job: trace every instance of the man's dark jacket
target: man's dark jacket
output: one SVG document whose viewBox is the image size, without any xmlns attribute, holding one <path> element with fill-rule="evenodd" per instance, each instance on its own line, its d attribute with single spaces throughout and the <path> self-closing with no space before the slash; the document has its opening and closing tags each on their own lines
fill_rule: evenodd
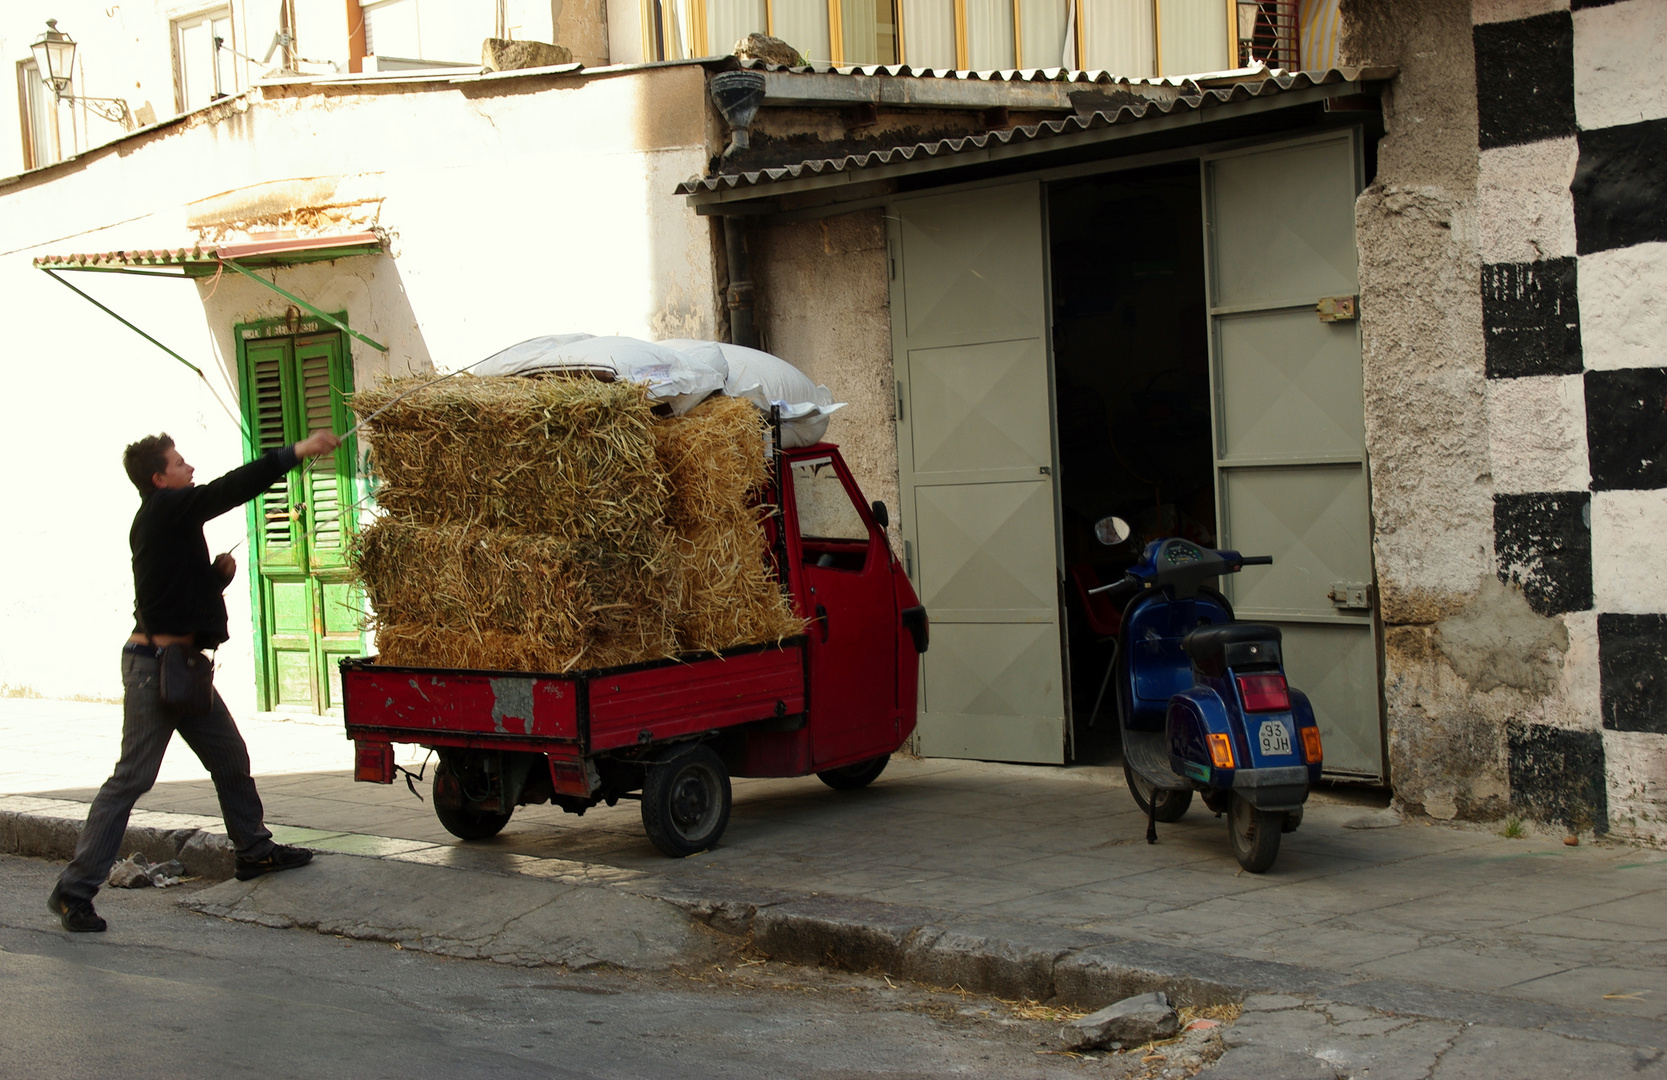
<svg viewBox="0 0 1667 1080">
<path fill-rule="evenodd" d="M 136 599 L 136 630 L 141 633 L 194 636 L 198 648 L 214 648 L 228 639 L 228 616 L 222 593 L 228 582 L 212 566 L 202 524 L 258 496 L 298 463 L 293 446 L 271 451 L 209 483 L 182 489 L 158 489 L 145 496 L 129 530 Z"/>
</svg>

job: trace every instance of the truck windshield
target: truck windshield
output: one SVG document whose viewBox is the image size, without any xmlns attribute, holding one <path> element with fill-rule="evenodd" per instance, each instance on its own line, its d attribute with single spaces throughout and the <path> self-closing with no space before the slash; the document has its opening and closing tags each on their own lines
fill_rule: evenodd
<svg viewBox="0 0 1667 1080">
<path fill-rule="evenodd" d="M 868 542 L 869 529 L 842 482 L 830 458 L 820 458 L 793 463 L 792 473 L 800 534 L 803 538 Z"/>
</svg>

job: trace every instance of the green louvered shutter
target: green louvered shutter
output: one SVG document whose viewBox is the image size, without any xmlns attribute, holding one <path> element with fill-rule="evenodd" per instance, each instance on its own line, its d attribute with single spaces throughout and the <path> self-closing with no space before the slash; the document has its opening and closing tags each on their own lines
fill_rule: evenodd
<svg viewBox="0 0 1667 1080">
<path fill-rule="evenodd" d="M 255 443 L 250 457 L 293 443 L 290 402 L 294 394 L 293 347 L 290 338 L 248 343 L 246 351 L 246 417 Z M 303 559 L 300 531 L 292 495 L 296 473 L 291 471 L 255 500 L 255 547 L 261 566 L 269 570 L 285 567 L 301 568 Z"/>
<path fill-rule="evenodd" d="M 302 470 L 309 569 L 315 572 L 345 566 L 347 537 L 345 514 L 354 502 L 353 447 L 344 444 L 332 457 L 318 459 Z M 342 348 L 340 334 L 296 338 L 295 345 L 300 420 L 295 436 L 298 440 L 317 430 L 346 431 L 352 424 L 343 398 L 350 389 L 341 356 Z"/>
</svg>

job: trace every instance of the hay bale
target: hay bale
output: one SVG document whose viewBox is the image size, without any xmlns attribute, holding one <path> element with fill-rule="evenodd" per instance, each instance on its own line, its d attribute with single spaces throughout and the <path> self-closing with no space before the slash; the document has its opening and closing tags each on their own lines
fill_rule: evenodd
<svg viewBox="0 0 1667 1080">
<path fill-rule="evenodd" d="M 618 552 L 656 552 L 669 489 L 650 434 L 652 415 L 644 387 L 628 382 L 605 383 L 590 379 L 531 379 L 510 376 L 477 378 L 464 375 L 423 387 L 420 380 L 390 380 L 353 395 L 349 404 L 362 418 L 387 408 L 364 425 L 374 468 L 381 478 L 376 501 L 391 514 L 432 523 L 451 522 L 545 534 L 574 541 L 597 541 Z"/>
<path fill-rule="evenodd" d="M 678 643 L 684 652 L 716 651 L 741 645 L 775 642 L 804 632 L 804 623 L 793 612 L 791 600 L 778 583 L 769 564 L 769 551 L 762 521 L 774 508 L 762 507 L 722 517 L 677 532 L 675 546 L 677 571 L 672 591 L 676 611 L 675 622 Z"/>
<path fill-rule="evenodd" d="M 659 655 L 675 652 L 667 596 L 671 567 L 671 538 L 658 533 L 659 549 L 647 555 L 620 553 L 543 534 L 527 534 L 472 525 L 423 524 L 401 517 L 383 517 L 359 533 L 352 548 L 353 563 L 382 623 L 469 627 L 472 631 L 537 636 L 564 653 L 577 653 L 605 638 L 637 638 Z"/>
<path fill-rule="evenodd" d="M 743 400 L 719 396 L 710 399 L 681 416 L 661 419 L 651 427 L 656 456 L 669 481 L 671 494 L 667 512 L 674 526 L 693 526 L 744 510 L 764 490 L 770 479 L 768 455 L 769 422 L 757 408 Z"/>
<path fill-rule="evenodd" d="M 672 589 L 678 640 L 683 652 L 714 651 L 736 646 L 776 641 L 803 632 L 803 627 L 771 569 L 764 520 L 774 508 L 758 504 L 770 479 L 767 451 L 768 421 L 754 406 L 742 400 L 716 396 L 681 417 L 663 419 L 653 427 L 656 452 L 672 486 L 667 518 L 675 537 L 675 579 Z"/>
</svg>

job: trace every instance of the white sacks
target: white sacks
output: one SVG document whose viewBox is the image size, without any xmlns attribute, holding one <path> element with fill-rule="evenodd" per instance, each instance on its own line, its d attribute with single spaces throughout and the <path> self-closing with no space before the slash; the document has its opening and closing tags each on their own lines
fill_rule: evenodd
<svg viewBox="0 0 1667 1080">
<path fill-rule="evenodd" d="M 473 367 L 477 375 L 532 375 L 559 371 L 611 373 L 615 378 L 646 384 L 651 399 L 667 404 L 673 415 L 682 415 L 715 392 L 751 401 L 761 409 L 780 408 L 783 448 L 807 447 L 823 439 L 831 414 L 845 405 L 834 402 L 831 392 L 779 357 L 745 346 L 693 339 L 675 339 L 654 343 L 628 337 L 571 334 L 536 337 L 502 350 Z"/>
<path fill-rule="evenodd" d="M 682 350 L 627 337 L 598 337 L 582 334 L 542 336 L 524 341 L 492 355 L 473 369 L 477 375 L 531 375 L 561 371 L 612 374 L 614 378 L 645 384 L 652 400 L 668 405 L 673 415 L 683 414 L 714 393 L 724 391 L 729 368 L 716 342 L 691 343 L 701 347 Z"/>
<path fill-rule="evenodd" d="M 820 441 L 825 434 L 831 414 L 844 407 L 844 403 L 835 403 L 827 387 L 817 384 L 785 360 L 768 353 L 735 344 L 687 339 L 672 339 L 658 343 L 700 362 L 714 348 L 720 351 L 726 363 L 725 395 L 748 399 L 765 411 L 773 405 L 780 409 L 783 447 L 788 448 L 808 446 Z"/>
</svg>

